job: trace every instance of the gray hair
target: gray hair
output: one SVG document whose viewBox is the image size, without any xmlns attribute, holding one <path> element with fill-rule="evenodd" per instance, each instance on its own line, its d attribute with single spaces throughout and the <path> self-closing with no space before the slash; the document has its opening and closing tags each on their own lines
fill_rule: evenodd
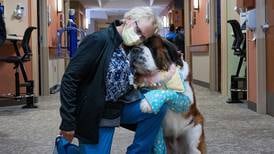
<svg viewBox="0 0 274 154">
<path fill-rule="evenodd" d="M 162 23 L 160 19 L 153 11 L 150 7 L 135 7 L 133 8 L 124 14 L 124 19 L 132 19 L 138 21 L 145 20 L 152 21 L 153 26 L 155 30 L 154 33 L 158 33 L 161 27 L 162 27 Z"/>
</svg>

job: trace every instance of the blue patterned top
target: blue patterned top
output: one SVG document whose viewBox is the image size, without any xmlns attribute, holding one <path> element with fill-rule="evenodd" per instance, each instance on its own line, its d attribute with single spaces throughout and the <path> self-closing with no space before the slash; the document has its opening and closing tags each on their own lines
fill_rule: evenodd
<svg viewBox="0 0 274 154">
<path fill-rule="evenodd" d="M 106 96 L 105 100 L 108 101 L 112 101 L 114 102 L 118 100 L 118 98 L 125 94 L 130 88 L 131 82 L 133 81 L 133 77 L 128 59 L 127 60 L 127 56 L 125 52 L 122 48 L 118 48 L 114 51 L 109 64 L 107 73 L 106 78 Z"/>
</svg>

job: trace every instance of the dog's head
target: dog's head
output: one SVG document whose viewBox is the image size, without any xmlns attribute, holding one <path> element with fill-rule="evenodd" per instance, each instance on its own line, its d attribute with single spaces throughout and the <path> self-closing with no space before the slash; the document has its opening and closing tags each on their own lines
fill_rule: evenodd
<svg viewBox="0 0 274 154">
<path fill-rule="evenodd" d="M 150 49 L 155 62 L 159 70 L 162 70 L 167 71 L 169 67 L 172 63 L 172 60 L 169 54 L 168 50 L 164 41 L 159 35 L 154 35 L 145 42 L 145 45 Z"/>
<path fill-rule="evenodd" d="M 137 74 L 141 74 L 143 75 L 151 73 L 157 70 L 158 69 L 155 63 L 155 61 L 152 55 L 152 53 L 150 49 L 147 46 L 141 45 L 132 48 L 129 53 L 129 59 L 131 66 L 133 66 Z"/>
<path fill-rule="evenodd" d="M 183 61 L 182 63 L 181 57 L 177 50 L 176 46 L 166 40 L 162 39 L 160 35 L 155 35 L 150 38 L 142 45 L 134 47 L 130 50 L 130 52 L 129 56 L 131 64 L 135 69 L 137 74 L 146 74 L 151 73 L 157 70 L 160 70 L 167 71 L 169 67 L 173 62 L 177 65 L 183 66 Z"/>
</svg>

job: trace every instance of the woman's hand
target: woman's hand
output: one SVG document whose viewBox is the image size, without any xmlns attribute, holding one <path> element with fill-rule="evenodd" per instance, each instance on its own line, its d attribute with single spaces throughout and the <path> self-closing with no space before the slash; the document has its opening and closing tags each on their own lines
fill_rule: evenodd
<svg viewBox="0 0 274 154">
<path fill-rule="evenodd" d="M 151 113 L 152 111 L 151 105 L 148 103 L 146 99 L 143 99 L 142 101 L 141 99 L 140 108 L 143 113 Z"/>
<path fill-rule="evenodd" d="M 76 132 L 72 131 L 65 131 L 61 130 L 60 133 L 61 137 L 62 136 L 71 143 L 74 137 L 74 133 Z"/>
</svg>

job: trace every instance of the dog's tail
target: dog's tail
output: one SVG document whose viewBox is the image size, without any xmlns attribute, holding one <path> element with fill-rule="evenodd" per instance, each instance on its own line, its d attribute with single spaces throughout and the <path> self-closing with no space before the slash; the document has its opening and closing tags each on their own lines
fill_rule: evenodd
<svg viewBox="0 0 274 154">
<path fill-rule="evenodd" d="M 200 149 L 201 154 L 206 154 L 206 147 L 205 136 L 204 129 L 204 125 L 202 125 L 202 134 L 200 138 L 200 142 L 198 146 L 199 151 Z"/>
</svg>

